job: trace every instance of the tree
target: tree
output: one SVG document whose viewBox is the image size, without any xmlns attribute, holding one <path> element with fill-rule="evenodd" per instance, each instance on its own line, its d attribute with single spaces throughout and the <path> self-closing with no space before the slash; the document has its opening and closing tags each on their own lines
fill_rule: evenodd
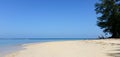
<svg viewBox="0 0 120 57">
<path fill-rule="evenodd" d="M 97 18 L 98 20 L 97 21 L 97 25 L 102 28 L 100 29 L 103 29 L 103 33 L 104 32 L 107 34 L 111 34 L 111 37 L 114 38 L 120 38 L 120 0 L 100 0 L 100 2 L 95 4 L 95 10 L 97 15 L 98 13 L 99 17 Z"/>
</svg>

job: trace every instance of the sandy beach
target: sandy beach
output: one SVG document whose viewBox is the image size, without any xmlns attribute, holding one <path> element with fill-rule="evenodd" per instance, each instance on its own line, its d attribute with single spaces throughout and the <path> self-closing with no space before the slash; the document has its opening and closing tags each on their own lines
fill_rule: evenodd
<svg viewBox="0 0 120 57">
<path fill-rule="evenodd" d="M 120 57 L 120 40 L 110 39 L 106 39 L 104 40 L 78 40 L 68 41 L 64 41 L 52 42 L 40 43 L 30 44 L 24 45 L 23 49 L 24 47 L 24 49 L 10 54 L 5 57 Z"/>
</svg>

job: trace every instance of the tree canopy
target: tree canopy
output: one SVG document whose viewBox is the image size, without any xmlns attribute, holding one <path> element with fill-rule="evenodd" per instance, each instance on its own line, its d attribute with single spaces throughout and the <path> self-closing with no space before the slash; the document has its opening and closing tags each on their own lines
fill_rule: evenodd
<svg viewBox="0 0 120 57">
<path fill-rule="evenodd" d="M 114 38 L 120 38 L 120 0 L 100 0 L 100 2 L 95 4 L 95 9 L 96 13 L 100 16 L 96 19 L 99 19 L 97 20 L 97 24 L 102 30 L 103 28 L 103 32 L 105 32 L 107 34 L 111 34 L 111 37 Z"/>
</svg>

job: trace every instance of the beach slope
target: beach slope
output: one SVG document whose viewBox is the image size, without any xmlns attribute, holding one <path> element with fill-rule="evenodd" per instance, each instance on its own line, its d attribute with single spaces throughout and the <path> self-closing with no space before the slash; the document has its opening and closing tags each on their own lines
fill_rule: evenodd
<svg viewBox="0 0 120 57">
<path fill-rule="evenodd" d="M 10 54 L 5 57 L 116 57 L 114 56 L 118 57 L 117 56 L 119 57 L 120 55 L 119 56 L 120 51 L 117 49 L 120 49 L 120 40 L 108 39 L 104 39 L 106 40 L 82 40 L 66 41 L 52 42 L 40 43 L 32 44 L 24 45 L 23 49 L 24 48 L 26 49 L 21 50 L 11 54 Z"/>
</svg>

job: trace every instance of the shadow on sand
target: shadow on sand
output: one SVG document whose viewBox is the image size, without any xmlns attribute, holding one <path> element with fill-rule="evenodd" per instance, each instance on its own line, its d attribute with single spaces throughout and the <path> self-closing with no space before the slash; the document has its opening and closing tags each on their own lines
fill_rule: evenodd
<svg viewBox="0 0 120 57">
<path fill-rule="evenodd" d="M 111 56 L 112 57 L 120 57 L 120 49 L 120 44 L 112 44 L 114 45 L 118 45 L 119 47 L 115 47 L 117 48 L 111 51 L 114 53 L 108 53 L 107 55 Z"/>
</svg>

